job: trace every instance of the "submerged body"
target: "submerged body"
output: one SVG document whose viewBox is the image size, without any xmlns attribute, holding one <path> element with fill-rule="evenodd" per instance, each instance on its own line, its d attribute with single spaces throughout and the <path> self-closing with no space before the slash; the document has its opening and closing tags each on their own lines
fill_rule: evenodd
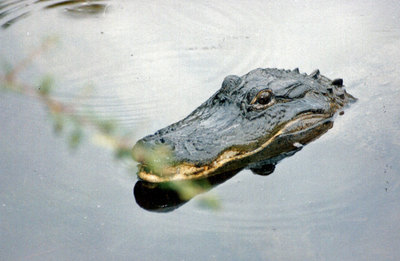
<svg viewBox="0 0 400 261">
<path fill-rule="evenodd" d="M 318 70 L 310 74 L 300 74 L 298 70 L 256 69 L 241 77 L 233 75 L 225 77 L 221 89 L 184 119 L 139 140 L 133 149 L 132 153 L 135 160 L 140 162 L 138 175 L 141 179 L 151 182 L 163 182 L 181 180 L 199 179 L 248 166 L 262 172 L 264 166 L 274 164 L 288 154 L 292 153 L 309 142 L 317 138 L 332 127 L 335 114 L 348 103 L 356 99 L 346 92 L 341 79 L 331 80 L 320 74 Z"/>
</svg>

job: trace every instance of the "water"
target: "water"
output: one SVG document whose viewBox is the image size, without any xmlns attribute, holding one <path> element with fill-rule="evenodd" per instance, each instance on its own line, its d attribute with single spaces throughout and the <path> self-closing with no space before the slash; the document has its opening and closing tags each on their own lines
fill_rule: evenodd
<svg viewBox="0 0 400 261">
<path fill-rule="evenodd" d="M 56 97 L 65 101 L 74 102 L 78 108 L 89 107 L 98 114 L 115 118 L 126 128 L 133 130 L 137 139 L 184 117 L 217 90 L 225 76 L 231 74 L 242 75 L 257 67 L 299 68 L 308 73 L 317 68 L 330 78 L 343 78 L 348 91 L 360 100 L 336 119 L 334 127 L 326 134 L 291 157 L 284 159 L 270 176 L 262 177 L 245 170 L 204 194 L 196 197 L 170 212 L 158 213 L 145 210 L 138 205 L 132 193 L 137 178 L 105 150 L 87 142 L 73 154 L 64 139 L 55 135 L 43 105 L 34 99 L 4 92 L 0 92 L 0 256 L 2 260 L 127 260 L 399 260 L 400 172 L 400 88 L 400 4 L 396 1 L 325 1 L 321 3 L 309 1 L 250 2 L 226 1 L 183 2 L 179 1 L 30 1 L 0 1 L 0 58 L 2 63 L 12 67 L 25 58 L 48 37 L 58 37 L 58 44 L 37 56 L 19 76 L 21 80 L 36 85 L 44 75 L 52 75 L 57 84 Z M 221 208 L 217 210 L 201 207 L 203 195 L 217 197 Z M 73 99 L 86 86 L 93 86 L 92 95 L 82 100 Z"/>
</svg>

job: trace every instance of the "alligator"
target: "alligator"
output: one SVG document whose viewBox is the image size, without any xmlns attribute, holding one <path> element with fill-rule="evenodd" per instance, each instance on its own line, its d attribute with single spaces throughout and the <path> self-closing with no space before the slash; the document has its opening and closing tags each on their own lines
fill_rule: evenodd
<svg viewBox="0 0 400 261">
<path fill-rule="evenodd" d="M 213 95 L 185 118 L 139 140 L 132 149 L 132 156 L 138 163 L 138 177 L 142 180 L 153 183 L 188 180 L 196 180 L 247 167 L 257 174 L 269 174 L 278 161 L 300 149 L 305 145 L 319 137 L 331 128 L 336 115 L 343 114 L 343 108 L 357 99 L 345 91 L 342 78 L 331 80 L 316 70 L 309 74 L 299 72 L 298 68 L 291 70 L 258 68 L 242 76 L 230 75 L 223 80 L 222 87 Z"/>
</svg>

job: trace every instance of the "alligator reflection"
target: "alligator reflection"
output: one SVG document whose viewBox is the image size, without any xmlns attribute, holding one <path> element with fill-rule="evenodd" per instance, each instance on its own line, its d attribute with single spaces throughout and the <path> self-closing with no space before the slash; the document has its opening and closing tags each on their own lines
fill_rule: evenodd
<svg viewBox="0 0 400 261">
<path fill-rule="evenodd" d="M 138 181 L 135 185 L 133 191 L 137 204 L 144 209 L 156 212 L 167 212 L 175 210 L 197 195 L 204 193 L 224 182 L 236 175 L 241 169 L 221 174 L 200 180 L 192 181 L 166 182 L 164 183 L 151 183 L 144 181 Z"/>
<path fill-rule="evenodd" d="M 157 212 L 169 212 L 178 208 L 197 195 L 204 193 L 208 191 L 231 178 L 243 169 L 237 169 L 239 170 L 232 171 L 209 177 L 204 179 L 193 181 L 166 182 L 164 183 L 152 183 L 140 180 L 135 185 L 133 191 L 137 204 L 145 210 Z M 286 157 L 292 155 L 299 150 L 295 150 L 290 153 L 286 153 L 272 160 L 266 162 L 253 165 L 249 168 L 254 174 L 266 176 L 273 173 L 276 163 Z"/>
</svg>

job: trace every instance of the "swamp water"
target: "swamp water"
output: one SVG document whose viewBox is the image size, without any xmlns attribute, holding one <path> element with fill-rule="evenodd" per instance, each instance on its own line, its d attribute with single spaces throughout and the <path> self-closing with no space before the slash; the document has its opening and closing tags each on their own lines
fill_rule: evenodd
<svg viewBox="0 0 400 261">
<path fill-rule="evenodd" d="M 337 118 L 333 128 L 320 138 L 278 164 L 273 174 L 266 177 L 254 175 L 248 170 L 242 171 L 218 186 L 169 212 L 159 213 L 145 210 L 136 203 L 133 191 L 137 178 L 123 163 L 115 161 L 110 152 L 89 142 L 84 143 L 73 153 L 63 137 L 55 135 L 43 104 L 36 99 L 5 91 L 0 93 L 0 260 L 321 260 L 400 260 L 400 226 L 400 3 L 396 1 L 248 1 L 192 1 L 8 1 L 0 1 L 0 58 L 4 71 L 25 59 L 48 37 L 57 37 L 57 44 L 36 56 L 18 76 L 20 80 L 35 85 L 46 75 L 53 77 L 57 87 L 54 94 L 57 99 L 75 104 L 76 108 L 87 108 L 99 115 L 116 119 L 126 129 L 132 130 L 138 139 L 184 117 L 215 92 L 227 74 L 242 75 L 257 67 L 299 68 L 307 74 L 317 68 L 329 78 L 343 78 L 348 91 L 359 100 Z M 202 206 L 201 198 L 208 196 L 218 199 L 219 209 L 212 209 Z M 86 86 L 93 86 L 94 91 L 83 100 L 74 99 Z"/>
</svg>

